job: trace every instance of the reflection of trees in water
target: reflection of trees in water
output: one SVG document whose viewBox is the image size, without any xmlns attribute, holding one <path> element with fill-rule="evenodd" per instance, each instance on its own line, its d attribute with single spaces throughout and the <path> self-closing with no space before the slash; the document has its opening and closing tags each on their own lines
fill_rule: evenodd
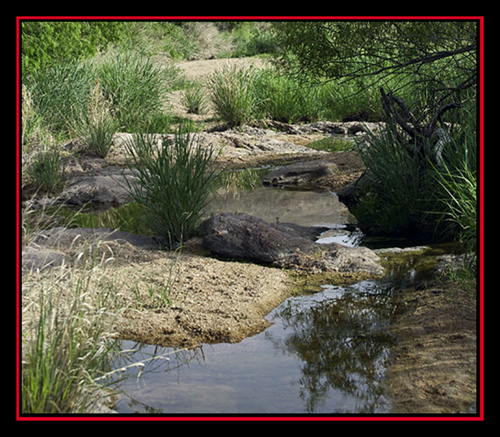
<svg viewBox="0 0 500 437">
<path fill-rule="evenodd" d="M 384 291 L 380 294 L 346 289 L 341 297 L 328 298 L 305 304 L 300 299 L 291 299 L 277 310 L 276 315 L 282 319 L 289 335 L 277 338 L 269 337 L 276 347 L 286 354 L 296 354 L 302 361 L 302 371 L 300 395 L 305 402 L 307 411 L 314 412 L 320 404 L 326 400 L 330 390 L 338 390 L 346 395 L 356 398 L 356 413 L 382 412 L 386 406 L 383 382 L 385 365 L 389 357 L 389 347 L 394 340 L 385 328 L 390 321 L 396 306 L 391 295 Z"/>
</svg>

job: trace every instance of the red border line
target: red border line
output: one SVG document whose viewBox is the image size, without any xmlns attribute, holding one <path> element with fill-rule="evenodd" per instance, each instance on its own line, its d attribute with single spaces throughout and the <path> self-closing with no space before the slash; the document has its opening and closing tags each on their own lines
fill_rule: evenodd
<svg viewBox="0 0 500 437">
<path fill-rule="evenodd" d="M 484 414 L 484 16 L 16 16 L 16 187 L 16 236 L 17 240 L 16 249 L 16 354 L 16 419 L 24 421 L 188 421 L 383 421 L 481 421 L 485 419 Z M 22 416 L 20 412 L 20 298 L 21 283 L 20 258 L 20 167 L 21 163 L 20 112 L 21 75 L 20 68 L 20 21 L 25 20 L 194 20 L 227 20 L 233 20 L 392 20 L 477 20 L 479 24 L 479 148 L 480 159 L 479 166 L 479 322 L 479 360 L 478 364 L 480 409 L 478 416 L 428 416 L 424 415 L 412 416 L 334 416 L 330 417 L 320 416 L 201 416 L 113 416 Z"/>
</svg>

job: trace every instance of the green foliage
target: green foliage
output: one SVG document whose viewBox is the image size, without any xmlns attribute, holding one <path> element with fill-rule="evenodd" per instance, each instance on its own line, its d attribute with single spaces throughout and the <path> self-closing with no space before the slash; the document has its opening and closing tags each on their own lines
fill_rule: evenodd
<svg viewBox="0 0 500 437">
<path fill-rule="evenodd" d="M 383 121 L 383 111 L 381 106 L 379 90 L 375 87 L 368 86 L 366 81 L 359 79 L 358 80 L 347 82 L 343 84 L 331 83 L 324 85 L 325 89 L 325 95 L 324 100 L 325 112 L 329 119 L 342 121 L 340 120 L 352 121 L 356 120 L 365 121 Z"/>
<path fill-rule="evenodd" d="M 196 144 L 188 133 L 183 134 L 180 130 L 173 139 L 165 135 L 143 134 L 135 134 L 133 140 L 126 145 L 132 159 L 131 167 L 138 170 L 138 181 L 129 183 L 128 188 L 131 195 L 134 199 L 143 209 L 143 215 L 145 222 L 155 235 L 161 237 L 168 246 L 175 246 L 192 237 L 199 223 L 203 209 L 207 205 L 209 193 L 218 172 L 210 168 L 209 164 L 214 154 L 213 149 Z"/>
<path fill-rule="evenodd" d="M 281 49 L 280 60 L 286 67 L 289 74 L 321 82 L 334 80 L 343 82 L 362 79 L 365 86 L 389 86 L 400 94 L 401 88 L 409 86 L 415 94 L 425 94 L 426 99 L 418 112 L 434 112 L 442 103 L 444 98 L 453 96 L 459 100 L 461 91 L 474 87 L 477 79 L 476 41 L 477 35 L 477 22 L 464 20 L 450 21 L 375 21 L 362 20 L 358 21 L 314 21 L 306 22 L 286 21 L 274 23 L 276 37 Z"/>
<path fill-rule="evenodd" d="M 136 128 L 138 129 L 147 124 L 150 118 L 162 110 L 164 102 L 164 96 L 170 83 L 167 79 L 171 79 L 170 73 L 163 70 L 152 62 L 151 58 L 138 52 L 118 50 L 97 66 L 95 75 L 100 79 L 104 98 L 110 102 L 115 117 L 121 129 L 128 130 Z"/>
<path fill-rule="evenodd" d="M 287 123 L 288 122 L 311 121 L 315 121 L 319 119 L 325 108 L 322 104 L 322 100 L 324 88 L 297 81 L 283 75 L 279 70 L 273 69 L 264 69 L 256 74 L 255 82 L 253 82 L 255 95 L 258 96 L 258 108 L 260 116 Z"/>
<path fill-rule="evenodd" d="M 416 232 L 427 233 L 430 237 L 434 232 L 436 237 L 457 238 L 464 242 L 468 248 L 474 248 L 476 235 L 476 134 L 475 117 L 464 110 L 460 112 L 458 128 L 448 134 L 444 140 L 441 159 L 437 159 L 435 152 L 435 139 L 429 139 L 423 142 L 423 148 L 418 152 L 412 140 L 388 127 L 381 135 L 369 135 L 369 145 L 359 146 L 359 151 L 373 179 L 373 183 L 362 197 L 353 212 L 360 221 L 386 233 L 401 233 Z"/>
<path fill-rule="evenodd" d="M 105 48 L 111 43 L 124 40 L 128 35 L 128 26 L 127 22 L 112 21 L 22 21 L 21 26 L 21 54 L 22 70 L 24 75 L 34 73 L 53 64 L 63 61 L 77 60 L 95 55 L 99 49 Z"/>
<path fill-rule="evenodd" d="M 364 88 L 363 84 L 357 84 L 339 85 L 335 83 L 316 84 L 312 82 L 290 77 L 280 70 L 275 68 L 253 69 L 241 70 L 237 68 L 226 68 L 214 74 L 211 78 L 209 86 L 212 101 L 219 117 L 224 121 L 232 125 L 238 125 L 256 119 L 267 118 L 285 123 L 311 122 L 323 119 L 328 119 L 338 121 L 346 117 L 352 116 L 363 121 L 373 121 L 382 119 L 380 100 L 374 91 Z"/>
<path fill-rule="evenodd" d="M 255 79 L 255 72 L 251 69 L 225 68 L 212 74 L 208 84 L 211 100 L 219 117 L 230 125 L 239 125 L 249 121 L 254 116 L 258 101 L 253 88 L 253 83 Z"/>
<path fill-rule="evenodd" d="M 40 190 L 51 193 L 56 191 L 62 187 L 63 183 L 63 162 L 59 150 L 53 148 L 44 150 L 38 153 L 28 162 L 26 171 L 31 183 L 32 183 Z"/>
<path fill-rule="evenodd" d="M 428 161 L 424 160 L 416 153 L 408 153 L 414 146 L 408 138 L 406 144 L 402 143 L 400 139 L 393 130 L 387 129 L 379 135 L 370 134 L 369 145 L 361 145 L 358 150 L 373 180 L 368 192 L 362 197 L 353 212 L 359 221 L 387 233 L 403 233 L 416 230 L 425 231 L 428 220 L 429 203 L 433 198 L 432 178 L 429 177 L 431 165 Z M 430 150 L 430 143 L 426 150 Z"/>
<path fill-rule="evenodd" d="M 31 96 L 34 108 L 50 131 L 55 132 L 66 132 L 70 134 L 76 130 L 76 120 L 81 120 L 87 110 L 90 99 L 92 89 L 95 84 L 95 75 L 90 65 L 74 61 L 69 61 L 51 65 L 45 69 L 41 69 L 24 79 L 25 85 Z"/>
<path fill-rule="evenodd" d="M 231 29 L 231 38 L 234 43 L 235 48 L 231 54 L 232 57 L 238 57 L 253 56 L 261 54 L 271 54 L 277 52 L 277 47 L 276 40 L 271 28 L 270 23 L 264 22 L 235 22 Z"/>
<path fill-rule="evenodd" d="M 435 208 L 438 218 L 443 220 L 447 225 L 449 233 L 461 241 L 467 249 L 474 251 L 476 246 L 477 230 L 477 155 L 476 118 L 473 111 L 462 116 L 461 124 L 457 133 L 449 138 L 443 152 L 443 159 L 440 165 L 434 166 L 433 178 L 438 182 L 440 188 L 436 195 L 438 207 Z"/>
</svg>

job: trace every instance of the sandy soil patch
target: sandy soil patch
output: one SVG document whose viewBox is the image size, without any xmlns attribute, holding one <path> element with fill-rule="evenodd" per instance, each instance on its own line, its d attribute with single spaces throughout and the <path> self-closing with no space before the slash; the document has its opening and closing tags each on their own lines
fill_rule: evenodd
<svg viewBox="0 0 500 437">
<path fill-rule="evenodd" d="M 288 276 L 282 270 L 246 263 L 223 261 L 190 253 L 174 254 L 157 252 L 152 258 L 117 267 L 112 271 L 124 299 L 131 304 L 131 309 L 126 312 L 117 327 L 123 338 L 150 344 L 178 347 L 195 346 L 201 343 L 228 342 L 238 342 L 265 329 L 269 324 L 264 318 L 269 312 L 289 295 Z M 168 293 L 167 300 L 162 301 L 162 293 Z"/>
</svg>

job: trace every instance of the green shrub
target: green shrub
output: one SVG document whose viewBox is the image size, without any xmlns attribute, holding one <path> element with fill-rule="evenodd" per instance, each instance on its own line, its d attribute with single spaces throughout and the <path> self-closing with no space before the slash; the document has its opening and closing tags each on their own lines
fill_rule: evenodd
<svg viewBox="0 0 500 437">
<path fill-rule="evenodd" d="M 95 83 L 95 77 L 92 68 L 89 64 L 70 61 L 54 64 L 47 68 L 41 69 L 35 73 L 25 78 L 26 87 L 31 96 L 33 106 L 38 114 L 43 120 L 44 125 L 52 132 L 63 132 L 70 136 L 74 133 L 78 125 L 78 121 L 82 119 L 87 110 L 91 95 L 91 91 Z"/>
<path fill-rule="evenodd" d="M 121 129 L 127 130 L 140 129 L 148 124 L 149 119 L 162 111 L 164 103 L 164 96 L 168 89 L 168 82 L 169 74 L 154 64 L 150 58 L 137 52 L 119 50 L 108 58 L 96 68 L 96 75 L 100 80 L 104 97 L 111 103 L 113 114 Z"/>
<path fill-rule="evenodd" d="M 30 182 L 34 184 L 36 188 L 46 192 L 54 192 L 61 188 L 63 184 L 63 162 L 59 150 L 53 148 L 41 151 L 35 154 L 27 164 L 27 168 L 26 171 Z"/>
<path fill-rule="evenodd" d="M 209 201 L 209 194 L 214 180 L 219 174 L 208 166 L 214 154 L 213 149 L 203 147 L 193 141 L 193 137 L 188 133 L 184 133 L 179 132 L 172 138 L 165 135 L 145 134 L 135 134 L 132 141 L 128 142 L 126 146 L 132 158 L 131 168 L 137 168 L 138 174 L 138 181 L 127 185 L 132 197 L 143 209 L 143 216 L 146 223 L 153 233 L 163 239 L 164 243 L 172 247 L 193 236 L 198 225 L 203 209 Z"/>
<path fill-rule="evenodd" d="M 314 121 L 318 120 L 323 110 L 321 98 L 321 88 L 308 84 L 298 82 L 293 79 L 283 75 L 278 70 L 272 69 L 267 69 L 259 72 L 255 81 L 255 88 L 254 93 L 258 96 L 260 115 L 274 120 L 283 122 Z"/>
<path fill-rule="evenodd" d="M 277 44 L 276 39 L 270 28 L 270 23 L 262 22 L 236 22 L 232 27 L 232 31 L 230 36 L 235 46 L 234 50 L 231 54 L 232 57 L 239 57 L 254 56 L 260 54 L 271 54 L 277 52 Z"/>
<path fill-rule="evenodd" d="M 231 125 L 240 125 L 252 119 L 255 113 L 257 105 L 257 99 L 253 88 L 253 84 L 255 77 L 255 73 L 253 69 L 225 68 L 212 74 L 209 80 L 208 85 L 210 93 L 210 97 L 218 116 L 225 122 Z"/>
<path fill-rule="evenodd" d="M 129 23 L 116 21 L 31 21 L 27 20 L 21 22 L 21 58 L 23 74 L 31 74 L 61 62 L 76 61 L 95 55 L 99 49 L 105 48 L 110 44 L 125 40 L 129 34 L 128 29 Z"/>
</svg>

